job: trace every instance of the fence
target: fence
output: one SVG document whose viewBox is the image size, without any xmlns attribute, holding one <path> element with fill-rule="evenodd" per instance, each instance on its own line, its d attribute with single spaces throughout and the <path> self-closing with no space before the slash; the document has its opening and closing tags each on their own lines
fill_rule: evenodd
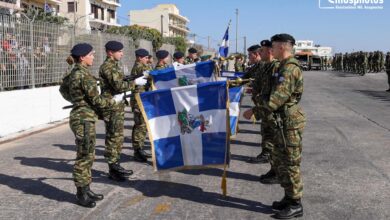
<svg viewBox="0 0 390 220">
<path fill-rule="evenodd" d="M 89 43 L 93 46 L 96 53 L 94 63 L 91 69 L 93 74 L 97 76 L 99 67 L 103 62 L 106 55 L 104 46 L 107 41 L 112 40 L 116 40 L 124 43 L 124 56 L 121 62 L 125 74 L 129 74 L 135 59 L 134 55 L 135 47 L 132 39 L 122 35 L 110 34 L 98 31 L 76 30 L 69 26 L 36 21 L 32 21 L 26 18 L 14 16 L 0 15 L 0 90 L 7 90 L 40 87 L 58 84 L 69 67 L 65 60 L 69 54 L 70 49 L 75 43 L 84 42 Z M 151 42 L 143 41 L 143 45 L 151 45 Z M 172 45 L 163 45 L 173 51 Z"/>
</svg>

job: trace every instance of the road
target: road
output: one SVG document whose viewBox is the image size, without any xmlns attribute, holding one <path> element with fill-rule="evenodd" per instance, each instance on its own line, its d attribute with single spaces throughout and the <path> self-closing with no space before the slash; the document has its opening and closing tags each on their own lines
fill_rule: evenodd
<svg viewBox="0 0 390 220">
<path fill-rule="evenodd" d="M 279 185 L 263 185 L 258 182 L 258 176 L 268 171 L 269 164 L 251 164 L 246 161 L 260 152 L 259 144 L 261 139 L 258 125 L 240 118 L 240 132 L 231 145 L 232 162 L 227 174 L 228 197 L 222 197 L 220 186 L 222 173 L 220 169 L 197 170 L 174 172 L 160 174 L 154 173 L 151 164 L 133 162 L 130 139 L 126 137 L 122 158 L 122 165 L 135 171 L 134 175 L 125 183 L 116 183 L 107 178 L 108 168 L 103 156 L 104 148 L 104 130 L 102 122 L 98 122 L 97 135 L 96 160 L 93 166 L 93 180 L 92 189 L 105 195 L 105 199 L 97 203 L 97 207 L 93 209 L 83 208 L 75 204 L 75 189 L 71 175 L 75 154 L 74 138 L 67 124 L 8 143 L 0 145 L 0 219 L 226 219 L 272 219 L 273 211 L 269 208 L 273 201 L 281 199 L 284 192 Z M 308 117 L 308 121 L 304 136 L 302 170 L 304 185 L 303 205 L 305 214 L 302 219 L 390 219 L 390 188 L 389 184 L 390 168 L 390 93 L 383 91 L 387 89 L 385 73 L 369 74 L 363 77 L 344 73 L 317 71 L 319 72 L 304 72 L 305 90 L 301 103 Z M 130 136 L 132 113 L 126 112 L 125 135 Z M 250 96 L 246 95 L 242 104 L 242 111 L 251 107 Z"/>
</svg>

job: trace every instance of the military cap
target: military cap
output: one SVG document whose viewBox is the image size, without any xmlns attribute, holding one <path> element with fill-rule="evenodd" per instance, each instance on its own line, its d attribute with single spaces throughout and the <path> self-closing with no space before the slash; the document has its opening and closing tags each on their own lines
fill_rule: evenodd
<svg viewBox="0 0 390 220">
<path fill-rule="evenodd" d="M 81 56 L 85 56 L 90 53 L 93 49 L 93 48 L 90 44 L 84 43 L 78 43 L 80 44 L 76 44 L 71 50 L 71 54 L 78 57 Z"/>
<path fill-rule="evenodd" d="M 250 52 L 253 52 L 259 49 L 260 47 L 260 45 L 256 45 L 258 44 L 250 46 L 247 50 Z"/>
<path fill-rule="evenodd" d="M 203 61 L 207 60 L 211 58 L 211 55 L 204 55 L 200 57 L 201 61 Z"/>
<path fill-rule="evenodd" d="M 194 48 L 190 48 L 188 49 L 188 53 L 194 54 L 192 53 L 197 53 L 197 50 Z"/>
<path fill-rule="evenodd" d="M 278 34 L 274 35 L 271 39 L 271 42 L 288 42 L 292 44 L 293 45 L 295 45 L 295 40 L 291 35 L 287 34 Z"/>
<path fill-rule="evenodd" d="M 123 45 L 121 42 L 115 41 L 108 41 L 105 45 L 106 50 L 114 51 L 114 52 L 122 50 L 124 46 Z"/>
<path fill-rule="evenodd" d="M 165 59 L 167 56 L 168 58 L 169 52 L 165 50 L 160 50 L 156 52 L 156 57 L 159 59 Z"/>
<path fill-rule="evenodd" d="M 173 55 L 174 58 L 176 59 L 180 59 L 184 57 L 184 53 L 183 53 L 179 51 L 177 53 L 176 51 Z"/>
<path fill-rule="evenodd" d="M 144 57 L 149 56 L 149 52 L 146 50 L 142 48 L 141 49 L 137 49 L 135 52 L 135 55 L 138 57 Z"/>
<path fill-rule="evenodd" d="M 262 40 L 260 43 L 261 47 L 267 47 L 271 48 L 272 46 L 272 45 L 271 41 L 266 39 L 267 40 Z"/>
</svg>

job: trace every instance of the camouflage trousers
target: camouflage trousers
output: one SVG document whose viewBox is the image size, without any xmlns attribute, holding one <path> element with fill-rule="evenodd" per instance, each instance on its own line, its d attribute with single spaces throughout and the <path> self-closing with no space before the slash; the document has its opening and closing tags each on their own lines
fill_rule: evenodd
<svg viewBox="0 0 390 220">
<path fill-rule="evenodd" d="M 274 158 L 272 152 L 273 152 L 274 144 L 274 140 L 276 133 L 275 126 L 272 122 L 268 121 L 262 120 L 261 126 L 261 130 L 262 142 L 261 141 L 262 152 L 267 153 L 270 155 L 270 160 L 271 170 L 273 170 L 276 174 L 277 172 L 277 170 L 275 166 Z"/>
<path fill-rule="evenodd" d="M 73 177 L 76 187 L 83 187 L 91 183 L 91 170 L 95 156 L 95 149 L 96 137 L 95 122 L 81 119 L 78 117 L 72 117 L 72 114 L 69 123 L 71 129 L 74 134 L 76 139 L 75 141 L 77 150 L 77 154 L 74 166 L 73 173 Z"/>
<path fill-rule="evenodd" d="M 387 69 L 386 71 L 387 75 L 389 88 L 390 88 L 390 69 Z"/>
<path fill-rule="evenodd" d="M 134 119 L 134 123 L 132 131 L 132 145 L 134 150 L 143 148 L 145 143 L 147 128 L 146 130 L 146 125 L 143 117 L 138 106 L 134 106 L 136 107 L 133 107 Z"/>
<path fill-rule="evenodd" d="M 287 145 L 279 143 L 273 148 L 272 155 L 272 161 L 274 169 L 275 169 L 282 187 L 283 187 L 285 192 L 285 196 L 292 199 L 299 199 L 302 197 L 303 187 L 301 176 L 300 168 L 302 148 L 302 134 L 303 130 L 294 130 L 285 132 L 285 138 Z M 300 144 L 292 146 L 287 143 L 295 142 L 294 141 Z"/>
<path fill-rule="evenodd" d="M 102 114 L 105 125 L 106 136 L 105 141 L 105 151 L 104 156 L 107 162 L 111 164 L 118 162 L 120 158 L 121 153 L 124 140 L 124 109 L 125 107 L 124 103 L 119 103 L 117 107 L 113 110 L 106 111 L 102 112 Z"/>
</svg>

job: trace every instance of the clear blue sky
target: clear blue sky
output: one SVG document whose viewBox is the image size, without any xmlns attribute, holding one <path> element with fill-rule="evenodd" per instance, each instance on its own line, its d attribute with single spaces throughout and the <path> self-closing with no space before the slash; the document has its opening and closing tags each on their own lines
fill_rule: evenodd
<svg viewBox="0 0 390 220">
<path fill-rule="evenodd" d="M 275 33 L 289 33 L 299 40 L 314 40 L 315 44 L 333 47 L 334 52 L 346 52 L 360 50 L 370 51 L 375 50 L 390 51 L 390 0 L 384 0 L 384 10 L 326 10 L 318 8 L 319 0 L 164 0 L 121 0 L 122 7 L 118 9 L 119 18 L 122 25 L 129 25 L 128 12 L 132 10 L 147 9 L 162 3 L 174 3 L 179 9 L 181 14 L 190 20 L 188 26 L 191 32 L 198 35 L 196 42 L 207 46 L 207 36 L 211 37 L 212 47 L 216 48 L 224 34 L 228 21 L 232 20 L 230 31 L 230 51 L 235 52 L 235 34 L 236 22 L 235 9 L 239 8 L 239 41 L 238 50 L 243 51 L 243 36 L 247 36 L 247 46 L 257 43 L 264 39 L 270 38 Z"/>
</svg>

